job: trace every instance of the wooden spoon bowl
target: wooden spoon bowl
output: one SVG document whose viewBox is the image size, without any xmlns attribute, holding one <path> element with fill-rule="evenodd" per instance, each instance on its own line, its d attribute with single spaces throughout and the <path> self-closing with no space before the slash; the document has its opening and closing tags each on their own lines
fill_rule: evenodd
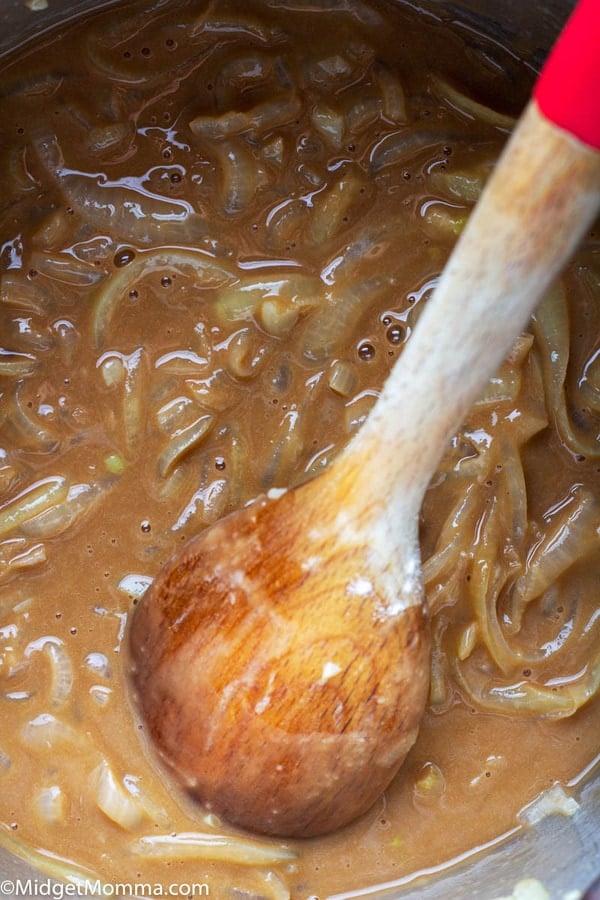
<svg viewBox="0 0 600 900">
<path fill-rule="evenodd" d="M 160 577 L 160 593 L 135 618 L 132 634 L 139 666 L 136 682 L 151 733 L 172 767 L 185 775 L 187 788 L 228 820 L 265 833 L 315 835 L 338 827 L 342 807 L 345 821 L 352 821 L 382 793 L 414 742 L 427 695 L 429 676 L 429 636 L 418 581 L 409 586 L 404 610 L 390 612 L 385 596 L 371 580 L 369 550 L 344 523 L 344 488 L 336 483 L 332 495 L 320 479 L 281 496 L 275 507 L 288 525 L 273 528 L 273 502 L 265 498 L 202 533 Z M 330 547 L 332 532 L 345 535 Z M 323 511 L 317 522 L 310 510 Z"/>
</svg>

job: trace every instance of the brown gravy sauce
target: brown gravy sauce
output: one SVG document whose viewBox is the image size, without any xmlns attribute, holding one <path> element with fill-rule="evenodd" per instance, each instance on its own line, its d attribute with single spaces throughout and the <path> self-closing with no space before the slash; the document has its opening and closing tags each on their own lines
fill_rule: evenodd
<svg viewBox="0 0 600 900">
<path fill-rule="evenodd" d="M 128 615 L 144 585 L 185 539 L 267 488 L 289 484 L 321 471 L 359 426 L 412 329 L 524 97 L 531 75 L 511 55 L 412 11 L 356 2 L 319 4 L 288 2 L 211 3 L 158 1 L 105 12 L 46 36 L 3 63 L 0 84 L 0 588 L 0 841 L 63 877 L 101 877 L 107 882 L 208 883 L 212 896 L 319 897 L 415 876 L 523 826 L 518 811 L 557 782 L 572 796 L 598 752 L 599 698 L 584 700 L 597 686 L 599 425 L 600 241 L 595 231 L 448 451 L 423 508 L 422 545 L 435 640 L 433 696 L 415 747 L 387 795 L 360 821 L 336 835 L 305 842 L 274 842 L 236 833 L 189 802 L 159 769 L 129 700 L 125 633 Z M 168 849 L 155 839 L 194 832 L 210 836 L 212 849 Z M 531 587 L 536 553 L 552 557 L 550 576 Z M 256 849 L 256 862 L 241 861 L 240 837 Z M 230 837 L 230 853 L 224 857 L 219 836 Z M 567 374 L 551 366 L 561 351 Z"/>
</svg>

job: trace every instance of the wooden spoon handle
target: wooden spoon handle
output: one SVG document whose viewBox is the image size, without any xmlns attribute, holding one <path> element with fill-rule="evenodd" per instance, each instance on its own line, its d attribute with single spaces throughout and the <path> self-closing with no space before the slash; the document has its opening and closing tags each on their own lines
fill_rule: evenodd
<svg viewBox="0 0 600 900">
<path fill-rule="evenodd" d="M 559 117 L 564 105 L 579 106 L 593 118 L 593 123 L 571 113 L 570 121 L 585 122 L 586 143 L 542 115 L 535 96 L 529 103 L 503 153 L 401 357 L 389 377 L 379 399 L 364 426 L 341 459 L 341 466 L 367 473 L 370 494 L 402 505 L 403 514 L 417 510 L 444 448 L 525 325 L 536 304 L 567 261 L 600 207 L 600 152 L 600 111 L 595 88 L 600 82 L 600 28 L 598 24 L 598 0 L 583 0 L 587 18 L 578 6 L 577 33 L 579 52 L 589 60 L 585 96 L 564 94 L 550 102 L 555 68 L 565 65 L 565 50 L 561 50 L 556 63 L 550 58 L 539 84 L 546 107 Z M 574 80 L 573 90 L 579 90 L 582 82 Z M 377 457 L 377 467 L 367 464 Z M 595 20 L 585 32 L 590 17 Z M 593 93 L 592 107 L 587 101 Z"/>
</svg>

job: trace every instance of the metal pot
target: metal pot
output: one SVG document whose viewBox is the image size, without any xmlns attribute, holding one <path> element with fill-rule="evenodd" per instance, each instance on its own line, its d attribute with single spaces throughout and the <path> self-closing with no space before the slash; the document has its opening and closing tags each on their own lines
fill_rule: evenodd
<svg viewBox="0 0 600 900">
<path fill-rule="evenodd" d="M 485 900 L 511 894 L 517 882 L 523 879 L 539 879 L 554 900 L 576 896 L 590 885 L 600 870 L 600 774 L 596 774 L 579 788 L 580 808 L 573 818 L 551 817 L 512 840 L 483 848 L 463 864 L 439 876 L 432 872 L 431 877 L 417 887 L 379 885 L 338 897 L 376 897 L 380 900 L 431 900 L 466 897 Z M 534 70 L 538 69 L 573 4 L 573 0 L 539 0 L 535 3 L 511 0 L 421 0 L 419 5 L 444 20 L 451 21 L 475 33 L 484 34 L 510 48 Z M 42 32 L 99 7 L 116 6 L 119 0 L 41 0 L 0 0 L 0 57 Z M 19 858 L 0 847 L 0 895 L 9 898 L 43 895 L 62 898 L 61 884 L 50 885 L 46 877 Z"/>
</svg>

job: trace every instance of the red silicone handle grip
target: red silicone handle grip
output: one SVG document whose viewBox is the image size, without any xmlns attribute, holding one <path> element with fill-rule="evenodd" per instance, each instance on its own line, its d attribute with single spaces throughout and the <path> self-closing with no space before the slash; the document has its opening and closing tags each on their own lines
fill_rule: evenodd
<svg viewBox="0 0 600 900">
<path fill-rule="evenodd" d="M 559 37 L 543 68 L 533 94 L 540 110 L 546 118 L 587 144 L 600 150 L 600 0 L 580 0 Z"/>
</svg>

